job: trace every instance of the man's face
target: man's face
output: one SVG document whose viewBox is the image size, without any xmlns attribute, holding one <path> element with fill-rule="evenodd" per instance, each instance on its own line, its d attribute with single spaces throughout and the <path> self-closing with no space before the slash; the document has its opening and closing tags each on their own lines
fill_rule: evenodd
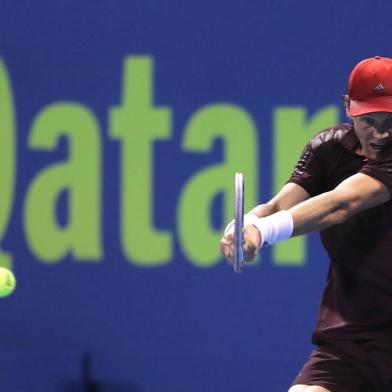
<svg viewBox="0 0 392 392">
<path fill-rule="evenodd" d="M 382 151 L 389 147 L 392 147 L 392 113 L 386 112 L 372 112 L 374 113 L 369 113 L 358 116 L 351 117 L 353 121 L 355 132 L 360 142 L 361 146 L 357 152 L 365 156 L 369 159 L 376 159 Z"/>
</svg>

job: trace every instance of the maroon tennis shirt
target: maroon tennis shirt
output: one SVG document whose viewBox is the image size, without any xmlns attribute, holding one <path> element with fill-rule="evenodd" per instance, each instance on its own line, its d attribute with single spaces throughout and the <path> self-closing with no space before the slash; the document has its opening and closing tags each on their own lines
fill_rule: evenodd
<svg viewBox="0 0 392 392">
<path fill-rule="evenodd" d="M 392 201 L 362 212 L 350 218 L 344 223 L 335 225 L 320 232 L 322 243 L 329 255 L 330 265 L 325 289 L 322 298 L 317 323 L 313 335 L 313 342 L 317 343 L 325 339 L 392 339 Z M 351 124 L 342 124 L 322 131 L 312 138 L 305 148 L 289 181 L 300 185 L 312 196 L 334 189 L 343 180 L 357 173 L 363 173 L 380 181 L 392 192 L 392 151 L 389 157 L 387 152 L 381 160 L 371 161 L 354 153 L 360 143 Z"/>
</svg>

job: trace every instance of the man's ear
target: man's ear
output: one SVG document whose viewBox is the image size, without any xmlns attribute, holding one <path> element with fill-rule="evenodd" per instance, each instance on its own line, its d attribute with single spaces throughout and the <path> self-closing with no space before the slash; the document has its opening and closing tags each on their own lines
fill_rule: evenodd
<svg viewBox="0 0 392 392">
<path fill-rule="evenodd" d="M 342 96 L 343 102 L 344 102 L 344 106 L 346 111 L 346 116 L 351 119 L 352 119 L 352 116 L 350 110 L 350 99 L 348 95 L 346 94 Z"/>
</svg>

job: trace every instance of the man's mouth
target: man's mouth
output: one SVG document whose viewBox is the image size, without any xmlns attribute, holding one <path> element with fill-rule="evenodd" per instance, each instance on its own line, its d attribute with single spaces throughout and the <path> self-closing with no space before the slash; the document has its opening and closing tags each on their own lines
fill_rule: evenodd
<svg viewBox="0 0 392 392">
<path fill-rule="evenodd" d="M 370 143 L 370 146 L 373 150 L 377 151 L 381 151 L 385 149 L 389 146 L 389 144 L 381 143 Z"/>
</svg>

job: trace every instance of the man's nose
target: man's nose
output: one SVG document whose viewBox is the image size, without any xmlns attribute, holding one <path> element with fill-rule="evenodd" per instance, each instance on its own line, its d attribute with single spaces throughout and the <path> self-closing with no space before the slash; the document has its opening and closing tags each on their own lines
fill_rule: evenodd
<svg viewBox="0 0 392 392">
<path fill-rule="evenodd" d="M 375 137 L 380 140 L 387 138 L 392 136 L 392 129 L 386 128 L 378 128 L 375 133 Z"/>
</svg>

